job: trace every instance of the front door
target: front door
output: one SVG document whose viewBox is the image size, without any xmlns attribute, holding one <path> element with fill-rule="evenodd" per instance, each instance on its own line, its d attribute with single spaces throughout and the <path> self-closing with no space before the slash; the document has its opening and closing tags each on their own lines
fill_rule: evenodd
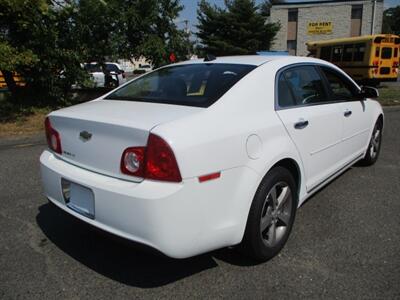
<svg viewBox="0 0 400 300">
<path fill-rule="evenodd" d="M 280 73 L 278 80 L 278 102 L 277 113 L 285 126 L 290 136 L 294 142 L 301 156 L 306 175 L 306 186 L 308 191 L 312 190 L 316 186 L 327 178 L 337 170 L 340 163 L 341 155 L 340 146 L 342 134 L 343 115 L 339 104 L 331 102 L 321 76 L 315 66 L 305 65 L 303 66 L 298 66 L 287 69 Z"/>
</svg>

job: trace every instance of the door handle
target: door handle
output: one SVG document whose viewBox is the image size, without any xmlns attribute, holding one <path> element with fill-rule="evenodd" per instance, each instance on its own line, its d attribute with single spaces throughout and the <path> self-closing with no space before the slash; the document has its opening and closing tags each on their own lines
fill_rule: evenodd
<svg viewBox="0 0 400 300">
<path fill-rule="evenodd" d="M 352 113 L 352 111 L 351 110 L 347 110 L 344 112 L 344 116 L 347 117 L 349 117 Z"/>
<path fill-rule="evenodd" d="M 294 128 L 297 129 L 302 129 L 308 126 L 309 123 L 308 120 L 304 120 L 302 119 L 300 120 L 294 124 Z"/>
</svg>

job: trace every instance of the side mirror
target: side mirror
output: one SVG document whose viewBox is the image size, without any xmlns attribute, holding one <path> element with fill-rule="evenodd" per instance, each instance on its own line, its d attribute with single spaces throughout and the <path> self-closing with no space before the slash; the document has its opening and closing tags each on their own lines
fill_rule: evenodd
<svg viewBox="0 0 400 300">
<path fill-rule="evenodd" d="M 362 99 L 371 98 L 375 99 L 379 97 L 379 92 L 376 88 L 367 86 L 363 86 L 362 85 L 361 90 L 359 93 L 359 97 Z"/>
</svg>

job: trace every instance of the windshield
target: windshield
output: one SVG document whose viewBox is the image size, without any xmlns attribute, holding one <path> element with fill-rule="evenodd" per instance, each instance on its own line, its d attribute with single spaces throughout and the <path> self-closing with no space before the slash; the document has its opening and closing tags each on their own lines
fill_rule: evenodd
<svg viewBox="0 0 400 300">
<path fill-rule="evenodd" d="M 207 107 L 214 103 L 238 81 L 256 67 L 252 65 L 228 64 L 191 64 L 189 65 L 173 66 L 160 69 L 131 82 L 106 97 L 106 99 L 122 100 L 184 105 L 202 107 Z"/>
</svg>

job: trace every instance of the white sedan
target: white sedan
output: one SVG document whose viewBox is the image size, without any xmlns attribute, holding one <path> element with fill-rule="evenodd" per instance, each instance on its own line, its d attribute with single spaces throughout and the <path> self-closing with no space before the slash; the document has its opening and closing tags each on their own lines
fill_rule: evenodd
<svg viewBox="0 0 400 300">
<path fill-rule="evenodd" d="M 223 247 L 237 245 L 247 254 L 260 261 L 268 260 L 280 251 L 288 239 L 295 217 L 296 209 L 309 197 L 358 161 L 370 166 L 378 159 L 383 127 L 383 112 L 378 102 L 371 99 L 379 96 L 374 88 L 361 88 L 348 76 L 334 65 L 321 60 L 301 57 L 254 56 L 218 57 L 207 56 L 205 60 L 193 60 L 164 67 L 144 75 L 93 101 L 52 112 L 46 120 L 46 133 L 49 147 L 40 157 L 42 179 L 46 198 L 64 211 L 94 226 L 121 237 L 150 246 L 171 257 L 185 258 Z"/>
</svg>

